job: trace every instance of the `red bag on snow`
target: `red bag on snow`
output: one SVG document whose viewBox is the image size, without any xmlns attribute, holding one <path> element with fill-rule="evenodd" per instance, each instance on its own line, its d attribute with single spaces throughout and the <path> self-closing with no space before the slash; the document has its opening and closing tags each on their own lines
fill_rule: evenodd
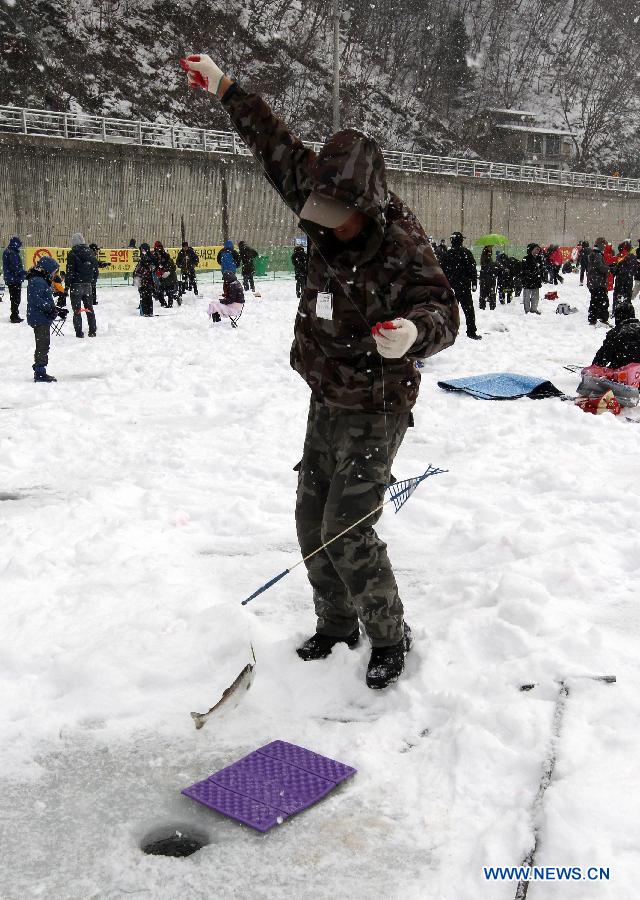
<svg viewBox="0 0 640 900">
<path fill-rule="evenodd" d="M 583 411 L 597 415 L 609 411 L 615 415 L 619 415 L 621 411 L 621 406 L 611 390 L 599 397 L 582 397 L 575 400 L 575 405 L 579 406 Z"/>
<path fill-rule="evenodd" d="M 601 377 L 634 387 L 640 388 L 640 363 L 631 363 L 616 369 L 592 365 L 586 367 L 581 370 L 581 375 L 589 375 L 595 377 Z"/>
</svg>

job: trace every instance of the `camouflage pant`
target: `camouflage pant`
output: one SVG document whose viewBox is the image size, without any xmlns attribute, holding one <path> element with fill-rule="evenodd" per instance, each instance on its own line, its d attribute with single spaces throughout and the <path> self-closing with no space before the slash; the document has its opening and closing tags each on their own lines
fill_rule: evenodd
<svg viewBox="0 0 640 900">
<path fill-rule="evenodd" d="M 325 406 L 311 399 L 304 449 L 299 475 L 296 510 L 296 522 L 299 543 L 304 557 L 381 504 L 390 474 L 390 467 L 407 429 L 410 413 L 384 415 L 380 413 L 349 412 Z M 318 632 L 331 636 L 346 636 L 355 629 L 360 618 L 374 648 L 398 643 L 403 637 L 403 609 L 385 544 L 377 535 L 373 527 L 382 513 L 377 512 L 306 562 L 309 580 L 312 585 Z"/>
</svg>

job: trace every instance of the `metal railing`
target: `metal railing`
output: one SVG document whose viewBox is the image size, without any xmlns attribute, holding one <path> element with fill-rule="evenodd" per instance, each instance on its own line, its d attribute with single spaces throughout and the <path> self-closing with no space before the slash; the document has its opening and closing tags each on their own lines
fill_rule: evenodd
<svg viewBox="0 0 640 900">
<path fill-rule="evenodd" d="M 87 115 L 79 113 L 61 113 L 0 106 L 0 132 L 52 138 L 62 138 L 175 149 L 183 151 L 193 150 L 224 154 L 250 155 L 249 149 L 234 132 L 220 131 Z M 552 186 L 563 186 L 629 193 L 640 193 L 640 179 L 559 170 L 527 165 L 518 165 L 462 158 L 442 157 L 410 152 L 384 150 L 384 158 L 388 169 L 397 171 L 534 183 Z M 306 145 L 317 151 L 322 146 L 321 142 L 304 141 Z"/>
</svg>

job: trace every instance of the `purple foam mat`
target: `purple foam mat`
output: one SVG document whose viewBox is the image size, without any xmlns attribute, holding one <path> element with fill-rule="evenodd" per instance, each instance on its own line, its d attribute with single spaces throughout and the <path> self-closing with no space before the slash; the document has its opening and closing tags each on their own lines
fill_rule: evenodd
<svg viewBox="0 0 640 900">
<path fill-rule="evenodd" d="M 213 774 L 206 779 L 182 790 L 183 794 L 210 808 L 260 831 L 265 832 L 288 817 L 312 805 L 332 790 L 340 782 L 354 774 L 356 769 L 296 745 L 281 741 L 274 741 Z"/>
<path fill-rule="evenodd" d="M 356 769 L 342 763 L 296 745 L 277 740 L 259 749 L 258 752 L 298 767 L 337 784 L 348 777 L 356 773 Z"/>
<path fill-rule="evenodd" d="M 208 779 L 181 790 L 183 794 L 229 817 L 244 823 L 260 831 L 265 832 L 275 825 L 282 814 L 247 796 L 227 790 L 213 781 Z"/>
</svg>

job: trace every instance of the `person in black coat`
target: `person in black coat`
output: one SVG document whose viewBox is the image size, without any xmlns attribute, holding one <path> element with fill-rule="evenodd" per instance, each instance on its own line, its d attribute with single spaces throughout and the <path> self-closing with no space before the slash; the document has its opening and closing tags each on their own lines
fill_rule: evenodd
<svg viewBox="0 0 640 900">
<path fill-rule="evenodd" d="M 435 248 L 435 254 L 438 261 L 441 267 L 445 255 L 448 251 L 445 240 L 441 239 L 439 243 Z"/>
<path fill-rule="evenodd" d="M 243 304 L 245 300 L 243 289 L 235 275 L 231 272 L 225 272 L 223 276 L 223 296 L 219 301 L 224 305 L 239 304 Z"/>
<path fill-rule="evenodd" d="M 581 246 L 578 253 L 577 262 L 579 266 L 580 274 L 580 285 L 584 285 L 584 280 L 588 265 L 589 256 L 591 251 L 589 243 L 586 240 L 581 242 Z"/>
<path fill-rule="evenodd" d="M 522 262 L 521 275 L 523 292 L 524 312 L 542 315 L 538 309 L 540 293 L 545 274 L 544 262 L 541 247 L 535 243 L 530 243 L 527 247 L 526 255 Z"/>
<path fill-rule="evenodd" d="M 248 290 L 255 291 L 254 277 L 255 273 L 255 260 L 258 256 L 258 252 L 243 241 L 239 241 L 238 248 L 242 268 L 241 272 L 243 281 L 243 286 L 244 290 Z"/>
<path fill-rule="evenodd" d="M 521 297 L 523 287 L 522 282 L 522 261 L 517 259 L 514 257 L 507 257 L 508 264 L 512 274 L 515 297 Z"/>
<path fill-rule="evenodd" d="M 294 249 L 291 259 L 294 269 L 296 291 L 296 295 L 299 299 L 301 297 L 305 287 L 307 278 L 307 256 L 304 247 L 297 245 Z"/>
<path fill-rule="evenodd" d="M 621 304 L 618 311 L 616 325 L 607 334 L 601 347 L 597 352 L 593 360 L 594 365 L 612 368 L 618 368 L 633 363 L 640 363 L 640 321 L 636 318 L 635 311 L 630 302 Z"/>
<path fill-rule="evenodd" d="M 95 315 L 93 307 L 93 283 L 98 279 L 98 262 L 94 253 L 86 243 L 81 233 L 74 233 L 71 238 L 71 249 L 67 255 L 65 284 L 69 291 L 71 304 L 73 311 L 73 324 L 76 336 L 83 339 L 82 311 L 86 312 L 89 337 L 95 337 L 97 332 Z"/>
<path fill-rule="evenodd" d="M 498 270 L 497 282 L 499 303 L 503 304 L 511 304 L 515 286 L 513 267 L 509 258 L 505 253 L 497 253 L 496 263 Z"/>
<path fill-rule="evenodd" d="M 493 248 L 490 246 L 486 246 L 482 249 L 480 264 L 480 284 L 479 305 L 480 309 L 486 309 L 487 301 L 491 310 L 496 310 L 496 294 L 497 286 L 498 268 L 493 259 Z"/>
<path fill-rule="evenodd" d="M 10 323 L 20 324 L 23 320 L 19 314 L 19 308 L 21 297 L 22 284 L 27 274 L 23 266 L 20 251 L 23 242 L 17 235 L 10 239 L 7 247 L 3 253 L 3 270 L 4 280 L 9 293 L 11 307 L 10 316 Z"/>
<path fill-rule="evenodd" d="M 604 237 L 600 237 L 595 240 L 594 246 L 589 255 L 587 274 L 587 286 L 590 292 L 590 303 L 588 311 L 588 321 L 589 325 L 595 325 L 598 320 L 608 324 L 609 312 L 608 286 L 609 266 L 604 262 L 603 253 L 607 241 Z"/>
<path fill-rule="evenodd" d="M 175 264 L 161 242 L 155 241 L 153 251 L 153 256 L 156 263 L 156 268 L 155 273 L 156 297 L 162 306 L 169 307 L 173 307 L 174 298 L 180 306 L 182 303 L 178 288 L 178 284 Z"/>
<path fill-rule="evenodd" d="M 176 259 L 177 266 L 181 271 L 181 293 L 192 290 L 197 297 L 198 289 L 196 278 L 196 268 L 199 264 L 199 257 L 195 250 L 191 247 L 187 241 L 184 241 Z"/>
<path fill-rule="evenodd" d="M 631 298 L 632 302 L 633 302 L 640 292 L 640 241 L 639 246 L 634 252 L 632 249 L 632 253 L 636 258 L 638 265 L 634 274 L 634 281 Z"/>
<path fill-rule="evenodd" d="M 632 251 L 632 244 L 628 241 L 624 241 L 618 247 L 618 258 L 613 267 L 614 279 L 613 304 L 613 314 L 617 325 L 618 323 L 618 308 L 632 302 L 632 297 L 634 285 L 634 280 L 640 269 L 640 260 Z"/>
<path fill-rule="evenodd" d="M 108 268 L 109 263 L 100 261 L 99 256 L 100 247 L 95 243 L 91 243 L 89 246 L 96 258 L 98 269 Z M 96 272 L 94 279 L 92 282 L 92 294 L 93 306 L 98 305 L 97 292 L 98 272 Z"/>
<path fill-rule="evenodd" d="M 139 249 L 140 253 L 140 257 L 133 274 L 133 281 L 134 285 L 138 290 L 140 298 L 140 315 L 146 317 L 151 317 L 154 315 L 153 310 L 153 302 L 156 284 L 156 277 L 155 275 L 156 263 L 155 259 L 151 252 L 149 244 L 142 242 Z"/>
<path fill-rule="evenodd" d="M 471 251 L 463 246 L 464 236 L 461 232 L 454 232 L 451 236 L 451 246 L 447 251 L 442 260 L 442 268 L 464 313 L 466 324 L 467 335 L 470 339 L 477 340 L 483 339 L 477 333 L 472 293 L 477 288 L 477 268 L 475 259 Z"/>
</svg>

